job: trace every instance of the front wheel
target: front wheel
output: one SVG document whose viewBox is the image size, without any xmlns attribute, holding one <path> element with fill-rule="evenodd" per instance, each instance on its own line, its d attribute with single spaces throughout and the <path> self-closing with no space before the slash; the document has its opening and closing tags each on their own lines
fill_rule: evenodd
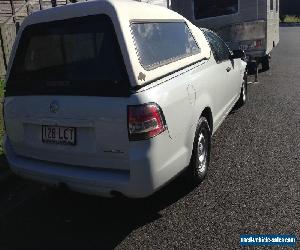
<svg viewBox="0 0 300 250">
<path fill-rule="evenodd" d="M 269 55 L 267 55 L 263 57 L 261 62 L 262 66 L 262 71 L 265 72 L 263 71 L 268 71 L 270 68 Z"/>
<path fill-rule="evenodd" d="M 197 184 L 201 182 L 206 177 L 210 161 L 211 139 L 211 132 L 209 124 L 206 118 L 205 117 L 201 117 L 198 124 L 196 132 L 195 141 L 194 139 L 193 151 L 191 161 L 187 171 L 188 178 L 192 181 Z"/>
<path fill-rule="evenodd" d="M 247 75 L 245 74 L 242 85 L 239 99 L 237 103 L 238 108 L 243 106 L 243 104 L 244 106 L 247 100 Z"/>
</svg>

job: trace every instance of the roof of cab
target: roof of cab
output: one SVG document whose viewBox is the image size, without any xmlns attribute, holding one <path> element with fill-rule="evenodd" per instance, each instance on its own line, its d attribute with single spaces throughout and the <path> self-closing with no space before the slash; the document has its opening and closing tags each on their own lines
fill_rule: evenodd
<svg viewBox="0 0 300 250">
<path fill-rule="evenodd" d="M 66 19 L 78 16 L 83 16 L 87 15 L 104 13 L 110 14 L 113 9 L 116 12 L 119 18 L 119 20 L 124 22 L 130 20 L 158 19 L 183 19 L 183 17 L 177 13 L 168 9 L 167 8 L 155 5 L 149 5 L 148 3 L 140 2 L 132 0 L 93 0 L 91 1 L 83 2 L 79 2 L 74 4 L 70 4 L 58 7 L 46 9 L 44 10 L 35 12 L 28 17 L 25 21 L 26 25 L 42 22 L 64 19 Z"/>
<path fill-rule="evenodd" d="M 164 7 L 130 0 L 96 0 L 62 6 L 36 12 L 26 18 L 21 27 L 16 40 L 17 45 L 22 32 L 26 26 L 43 22 L 49 22 L 57 20 L 62 20 L 76 17 L 100 14 L 105 14 L 109 16 L 113 22 L 127 70 L 132 87 L 140 86 L 160 78 L 165 75 L 182 68 L 186 65 L 196 62 L 204 58 L 210 58 L 210 48 L 202 32 L 195 26 L 179 14 Z M 180 60 L 157 68 L 150 71 L 143 68 L 139 61 L 137 50 L 134 39 L 132 35 L 130 24 L 132 20 L 137 21 L 144 21 L 155 20 L 160 21 L 173 20 L 184 20 L 192 31 L 195 39 L 201 49 L 201 53 Z M 146 76 L 142 79 L 138 77 L 141 74 Z M 16 46 L 15 45 L 12 52 L 14 55 Z M 8 66 L 10 70 L 11 65 Z"/>
</svg>

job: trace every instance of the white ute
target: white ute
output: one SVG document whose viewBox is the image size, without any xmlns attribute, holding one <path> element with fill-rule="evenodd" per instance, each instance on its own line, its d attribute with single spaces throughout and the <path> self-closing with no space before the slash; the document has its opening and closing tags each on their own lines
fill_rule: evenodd
<svg viewBox="0 0 300 250">
<path fill-rule="evenodd" d="M 13 48 L 6 81 L 4 112 L 6 131 L 4 142 L 5 152 L 11 169 L 20 176 L 52 185 L 66 184 L 71 190 L 105 196 L 120 194 L 130 197 L 148 197 L 184 170 L 193 181 L 199 182 L 204 178 L 209 165 L 211 137 L 236 103 L 242 105 L 246 99 L 245 62 L 240 58 L 242 53 L 230 51 L 221 39 L 209 30 L 200 30 L 179 14 L 162 7 L 132 1 L 104 0 L 67 5 L 34 13 L 23 22 Z"/>
</svg>

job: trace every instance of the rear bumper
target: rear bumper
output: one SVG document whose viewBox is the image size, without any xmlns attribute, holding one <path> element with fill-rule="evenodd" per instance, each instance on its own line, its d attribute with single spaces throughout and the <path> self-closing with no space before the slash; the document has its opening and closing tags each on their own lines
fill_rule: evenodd
<svg viewBox="0 0 300 250">
<path fill-rule="evenodd" d="M 16 155 L 6 135 L 4 138 L 4 150 L 11 169 L 14 173 L 24 178 L 40 182 L 52 186 L 57 186 L 64 183 L 70 190 L 95 195 L 110 197 L 115 192 L 120 193 L 128 197 L 135 198 L 141 198 L 149 196 L 169 181 L 184 168 L 176 158 L 166 164 L 162 165 L 159 160 L 150 161 L 147 155 L 150 154 L 160 156 L 154 152 L 150 152 L 143 154 L 143 149 L 139 152 L 134 152 L 133 159 L 130 163 L 130 170 L 95 169 L 89 167 L 73 166 L 37 160 Z M 181 159 L 183 155 L 179 155 Z"/>
<path fill-rule="evenodd" d="M 261 58 L 267 55 L 266 52 L 266 50 L 248 50 L 250 51 L 245 51 L 246 55 L 250 56 L 252 58 Z"/>
<path fill-rule="evenodd" d="M 29 179 L 50 185 L 51 186 L 57 186 L 64 183 L 70 190 L 96 195 L 111 197 L 113 191 L 119 192 L 130 197 L 142 197 L 150 195 L 153 190 L 146 182 L 145 185 L 136 191 L 132 193 L 133 187 L 129 187 L 133 185 L 130 180 L 130 173 L 129 171 L 97 169 L 59 164 L 41 161 L 16 155 L 6 136 L 4 142 L 4 147 L 6 156 L 11 169 L 14 173 L 24 178 Z"/>
</svg>

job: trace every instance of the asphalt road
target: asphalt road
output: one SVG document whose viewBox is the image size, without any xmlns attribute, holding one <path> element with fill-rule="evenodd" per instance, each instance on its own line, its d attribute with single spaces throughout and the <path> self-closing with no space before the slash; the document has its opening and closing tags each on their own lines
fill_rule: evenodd
<svg viewBox="0 0 300 250">
<path fill-rule="evenodd" d="M 0 186 L 0 249 L 85 249 L 175 249 L 239 249 L 239 234 L 296 234 L 300 239 L 300 28 L 281 28 L 281 43 L 272 56 L 271 71 L 259 74 L 260 84 L 249 84 L 249 97 L 247 105 L 231 114 L 216 133 L 213 139 L 212 160 L 208 178 L 198 187 L 191 186 L 179 178 L 150 198 L 141 200 L 105 199 L 52 189 L 13 178 Z"/>
</svg>

